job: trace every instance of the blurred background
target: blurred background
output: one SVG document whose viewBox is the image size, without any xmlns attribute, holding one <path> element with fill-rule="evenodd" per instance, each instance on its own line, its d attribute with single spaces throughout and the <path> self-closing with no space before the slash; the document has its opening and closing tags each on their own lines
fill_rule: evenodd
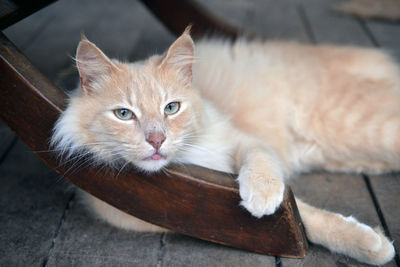
<svg viewBox="0 0 400 267">
<path fill-rule="evenodd" d="M 309 253 L 304 260 L 283 259 L 232 249 L 172 233 L 134 233 L 113 228 L 95 218 L 76 200 L 74 188 L 47 167 L 19 141 L 7 127 L 0 124 L 0 171 L 0 266 L 320 266 L 365 266 L 343 256 L 334 254 L 319 246 L 311 246 Z M 76 87 L 78 80 L 77 72 L 72 58 L 82 32 L 109 56 L 127 61 L 133 61 L 145 58 L 155 53 L 161 53 L 176 39 L 141 2 L 133 0 L 60 0 L 5 30 L 6 35 L 33 63 L 41 71 L 61 89 L 70 90 Z M 379 16 L 379 20 L 366 18 L 366 14 L 351 15 L 333 9 L 345 1 L 327 0 L 225 0 L 204 0 L 198 2 L 209 11 L 234 26 L 267 39 L 290 40 L 316 44 L 323 43 L 377 47 L 388 50 L 398 62 L 400 58 L 400 28 L 399 19 Z M 400 189 L 400 180 L 397 174 L 373 177 L 357 175 L 331 174 L 318 172 L 305 175 L 292 184 L 294 192 L 315 205 L 356 217 L 367 224 L 380 225 L 395 241 L 395 245 L 399 248 L 400 230 L 400 213 L 397 206 Z M 395 260 L 386 266 L 397 266 Z M 397 10 L 395 5 L 388 10 Z"/>
</svg>

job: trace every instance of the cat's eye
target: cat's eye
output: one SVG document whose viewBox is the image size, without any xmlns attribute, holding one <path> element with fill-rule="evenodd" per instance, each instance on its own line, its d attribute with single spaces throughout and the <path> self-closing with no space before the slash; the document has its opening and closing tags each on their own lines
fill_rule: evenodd
<svg viewBox="0 0 400 267">
<path fill-rule="evenodd" d="M 117 118 L 121 120 L 129 120 L 134 118 L 135 116 L 133 112 L 128 109 L 122 108 L 123 109 L 118 109 L 114 110 L 114 113 Z"/>
<path fill-rule="evenodd" d="M 168 104 L 167 104 L 164 110 L 164 113 L 167 115 L 172 115 L 178 112 L 180 107 L 180 103 L 178 102 L 172 102 Z"/>
</svg>

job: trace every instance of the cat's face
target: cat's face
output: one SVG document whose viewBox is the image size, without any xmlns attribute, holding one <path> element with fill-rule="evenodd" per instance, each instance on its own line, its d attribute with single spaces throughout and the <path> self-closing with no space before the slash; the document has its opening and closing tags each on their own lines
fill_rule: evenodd
<svg viewBox="0 0 400 267">
<path fill-rule="evenodd" d="M 197 91 L 191 87 L 191 68 L 194 46 L 189 34 L 185 33 L 173 44 L 164 56 L 155 56 L 142 63 L 129 65 L 110 60 L 93 44 L 86 40 L 82 40 L 77 51 L 77 63 L 80 74 L 82 91 L 80 95 L 72 98 L 70 105 L 63 116 L 69 118 L 71 129 L 75 127 L 74 135 L 75 141 L 87 147 L 97 159 L 107 163 L 121 160 L 132 163 L 144 171 L 156 171 L 162 168 L 174 158 L 179 151 L 183 151 L 197 130 L 201 104 Z M 63 127 L 69 127 L 67 122 Z"/>
</svg>

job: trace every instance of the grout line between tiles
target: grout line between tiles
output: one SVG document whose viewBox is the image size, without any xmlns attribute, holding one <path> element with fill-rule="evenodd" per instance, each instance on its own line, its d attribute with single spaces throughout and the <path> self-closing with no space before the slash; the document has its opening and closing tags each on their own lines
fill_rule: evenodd
<svg viewBox="0 0 400 267">
<path fill-rule="evenodd" d="M 42 266 L 45 267 L 47 266 L 50 255 L 54 248 L 55 244 L 55 242 L 61 230 L 63 224 L 64 224 L 67 214 L 69 210 L 72 205 L 73 201 L 75 197 L 75 193 L 72 193 L 69 199 L 68 200 L 56 230 L 53 235 L 51 244 L 45 257 L 43 261 L 43 262 Z"/>
</svg>

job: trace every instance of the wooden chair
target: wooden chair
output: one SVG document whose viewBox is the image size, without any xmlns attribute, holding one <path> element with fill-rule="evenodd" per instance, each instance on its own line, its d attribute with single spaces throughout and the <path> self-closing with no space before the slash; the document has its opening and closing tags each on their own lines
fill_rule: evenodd
<svg viewBox="0 0 400 267">
<path fill-rule="evenodd" d="M 95 168 L 85 168 L 68 172 L 65 178 L 74 184 L 117 208 L 146 221 L 186 235 L 234 247 L 271 255 L 299 258 L 304 257 L 308 246 L 301 220 L 291 190 L 287 187 L 283 204 L 274 215 L 256 219 L 238 205 L 240 200 L 237 186 L 231 175 L 195 166 L 176 167 L 172 166 L 164 173 L 145 175 L 134 172 L 123 172 L 118 175 L 118 179 L 113 179 L 117 174 L 111 170 L 105 171 Z M 2 33 L 0 39 L 0 117 L 32 151 L 47 151 L 53 125 L 65 106 L 66 95 L 57 88 L 32 65 Z M 190 0 L 141 0 L 173 33 L 180 34 L 188 24 L 193 24 L 192 35 L 196 37 L 212 32 L 233 39 L 240 35 L 250 36 L 218 20 Z M 0 3 L 0 26 L 2 30 L 54 1 L 6 1 Z M 39 157 L 59 174 L 64 175 L 71 165 L 59 165 L 55 154 L 35 152 Z"/>
</svg>

